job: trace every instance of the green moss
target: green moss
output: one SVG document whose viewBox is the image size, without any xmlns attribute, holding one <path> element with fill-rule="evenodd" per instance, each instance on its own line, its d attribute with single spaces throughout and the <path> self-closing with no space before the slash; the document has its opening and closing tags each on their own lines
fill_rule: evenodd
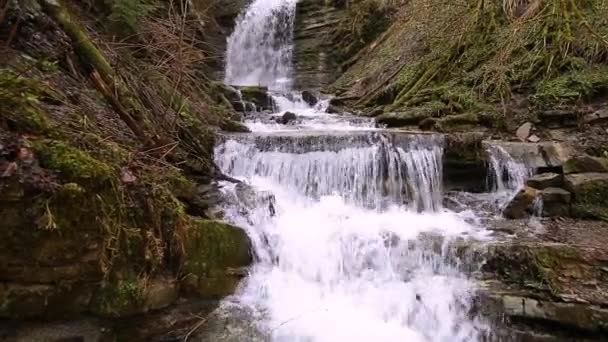
<svg viewBox="0 0 608 342">
<path fill-rule="evenodd" d="M 68 145 L 67 143 L 55 140 L 37 140 L 32 143 L 33 149 L 39 159 L 42 166 L 55 171 L 62 175 L 67 181 L 91 181 L 97 183 L 104 182 L 110 180 L 113 174 L 112 167 L 94 158 L 87 152 Z"/>
<path fill-rule="evenodd" d="M 39 104 L 40 98 L 46 96 L 50 91 L 40 82 L 17 75 L 11 71 L 7 70 L 0 70 L 0 102 L 2 105 L 0 108 L 0 126 L 6 126 L 10 129 L 18 132 L 42 134 L 49 131 L 50 127 L 49 122 L 47 118 Z"/>
<path fill-rule="evenodd" d="M 461 114 L 449 115 L 444 117 L 438 121 L 439 126 L 444 129 L 449 129 L 454 128 L 460 126 L 465 126 L 470 125 L 474 126 L 479 124 L 479 118 L 478 114 L 474 113 L 465 113 Z"/>
<path fill-rule="evenodd" d="M 597 93 L 603 90 L 608 90 L 608 67 L 594 68 L 596 67 L 589 67 L 583 70 L 572 71 L 554 78 L 544 80 L 537 85 L 535 93 L 532 98 L 535 103 L 542 107 L 553 107 L 561 105 L 570 105 L 582 100 L 588 99 Z"/>
<path fill-rule="evenodd" d="M 192 274 L 196 276 L 208 276 L 212 277 L 222 275 L 227 267 L 238 267 L 247 265 L 251 262 L 250 245 L 250 241 L 245 232 L 240 228 L 216 221 L 206 220 L 193 220 L 192 224 L 188 231 L 184 242 L 185 248 L 185 259 L 183 270 L 184 274 Z"/>
<path fill-rule="evenodd" d="M 137 312 L 139 308 L 143 305 L 145 287 L 143 281 L 139 279 L 132 279 L 130 280 L 121 280 L 111 283 L 107 283 L 99 289 L 97 294 L 94 296 L 91 307 L 91 311 L 95 314 L 107 317 L 122 317 L 131 315 Z"/>
</svg>

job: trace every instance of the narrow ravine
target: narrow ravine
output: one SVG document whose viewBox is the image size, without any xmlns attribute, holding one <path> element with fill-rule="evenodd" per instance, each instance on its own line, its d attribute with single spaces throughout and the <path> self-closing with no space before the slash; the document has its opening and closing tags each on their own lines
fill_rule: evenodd
<svg viewBox="0 0 608 342">
<path fill-rule="evenodd" d="M 343 114 L 326 114 L 323 100 L 315 106 L 306 105 L 299 93 L 290 89 L 290 42 L 295 0 L 256 0 L 239 18 L 235 31 L 228 41 L 226 83 L 237 85 L 262 85 L 270 88 L 277 108 L 273 114 L 252 114 L 245 120 L 252 133 L 225 136 L 215 149 L 216 162 L 223 172 L 246 183 L 258 191 L 254 206 L 244 202 L 240 186 L 226 185 L 225 194 L 235 200 L 226 209 L 226 219 L 246 228 L 254 243 L 257 262 L 235 296 L 226 299 L 203 334 L 203 340 L 224 341 L 267 340 L 282 341 L 479 341 L 490 334 L 489 324 L 472 311 L 476 285 L 470 274 L 480 267 L 476 261 L 463 259 L 451 252 L 450 243 L 459 240 L 487 240 L 489 235 L 476 208 L 454 211 L 444 207 L 442 159 L 445 141 L 441 135 L 411 133 L 373 128 L 372 121 Z M 524 180 L 516 179 L 506 185 L 502 180 L 504 172 L 518 172 L 520 165 L 515 165 L 496 148 L 491 150 L 497 193 L 482 196 L 489 206 L 502 206 Z M 287 111 L 297 114 L 296 124 L 282 125 L 273 120 Z"/>
</svg>

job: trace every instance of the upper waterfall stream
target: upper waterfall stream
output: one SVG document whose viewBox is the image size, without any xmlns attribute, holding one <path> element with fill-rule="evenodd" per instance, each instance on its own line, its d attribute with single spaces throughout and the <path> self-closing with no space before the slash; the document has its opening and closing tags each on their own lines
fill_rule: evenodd
<svg viewBox="0 0 608 342">
<path fill-rule="evenodd" d="M 309 341 L 313 342 L 362 341 L 481 341 L 490 329 L 472 310 L 475 285 L 461 263 L 471 262 L 466 269 L 475 270 L 478 265 L 452 253 L 449 242 L 464 239 L 487 239 L 488 234 L 474 210 L 452 211 L 444 206 L 442 161 L 445 142 L 440 135 L 393 132 L 373 128 L 371 121 L 350 116 L 324 114 L 323 103 L 315 107 L 307 106 L 297 93 L 288 93 L 292 28 L 295 12 L 295 0 L 255 0 L 241 16 L 228 43 L 226 83 L 241 85 L 264 85 L 281 92 L 274 95 L 279 115 L 287 109 L 298 116 L 297 124 L 289 126 L 278 124 L 269 118 L 251 118 L 245 121 L 254 133 L 225 136 L 215 149 L 216 162 L 223 172 L 274 196 L 273 210 L 269 212 L 267 202 L 253 209 L 240 206 L 233 185 L 225 185 L 226 196 L 236 198 L 225 210 L 227 219 L 246 229 L 254 243 L 256 263 L 234 296 L 225 300 L 214 318 L 224 323 L 211 323 L 203 336 L 207 341 Z M 497 175 L 512 166 L 495 159 Z M 513 186 L 499 181 L 499 190 L 514 191 Z"/>
</svg>

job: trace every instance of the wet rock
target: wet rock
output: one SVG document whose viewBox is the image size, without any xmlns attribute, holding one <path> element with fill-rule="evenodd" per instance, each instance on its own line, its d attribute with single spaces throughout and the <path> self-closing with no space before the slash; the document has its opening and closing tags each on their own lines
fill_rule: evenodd
<svg viewBox="0 0 608 342">
<path fill-rule="evenodd" d="M 591 172 L 608 172 L 608 159 L 604 158 L 594 157 L 586 155 L 576 156 L 567 160 L 563 165 L 564 174 L 584 173 Z"/>
<path fill-rule="evenodd" d="M 542 199 L 543 207 L 543 216 L 548 217 L 565 217 L 570 215 L 571 193 L 564 189 L 560 188 L 549 187 L 544 189 L 540 192 L 540 198 Z"/>
<path fill-rule="evenodd" d="M 184 261 L 183 272 L 186 276 L 182 283 L 185 294 L 206 298 L 218 298 L 232 294 L 242 277 L 243 272 L 233 272 L 232 270 L 247 266 L 252 262 L 252 247 L 251 242 L 245 231 L 240 228 L 222 222 L 207 220 L 197 220 L 193 228 L 188 231 L 184 243 Z"/>
<path fill-rule="evenodd" d="M 297 120 L 297 116 L 295 113 L 289 112 L 285 112 L 281 117 L 277 118 L 277 122 L 281 124 L 286 125 L 290 123 L 294 122 Z"/>
<path fill-rule="evenodd" d="M 575 153 L 571 146 L 565 144 L 550 142 L 529 143 L 525 142 L 484 141 L 484 144 L 491 146 L 496 145 L 501 147 L 511 156 L 516 160 L 524 162 L 528 167 L 536 169 L 555 169 L 560 168 L 565 161 L 572 157 Z"/>
<path fill-rule="evenodd" d="M 565 181 L 566 189 L 570 191 L 573 195 L 573 216 L 584 218 L 591 218 L 608 219 L 608 173 L 582 173 L 578 174 L 570 174 L 565 176 Z"/>
<path fill-rule="evenodd" d="M 396 127 L 412 126 L 416 126 L 422 121 L 431 116 L 427 113 L 415 112 L 391 112 L 382 114 L 376 117 L 376 123 L 379 125 L 385 126 L 389 128 Z"/>
<path fill-rule="evenodd" d="M 227 132 L 242 133 L 246 133 L 250 132 L 250 129 L 242 123 L 237 121 L 226 119 L 228 120 L 223 120 L 220 124 L 220 128 L 225 131 Z"/>
<path fill-rule="evenodd" d="M 533 126 L 533 124 L 529 122 L 526 122 L 518 128 L 516 132 L 516 136 L 522 141 L 526 141 L 530 136 L 532 132 Z"/>
<path fill-rule="evenodd" d="M 258 110 L 272 110 L 274 105 L 272 98 L 268 93 L 268 88 L 266 87 L 246 86 L 248 87 L 239 87 L 242 96 L 242 100 L 246 102 L 250 102 L 254 104 Z"/>
<path fill-rule="evenodd" d="M 237 197 L 239 201 L 245 208 L 250 210 L 262 207 L 267 207 L 270 215 L 274 215 L 275 213 L 276 200 L 274 195 L 267 191 L 257 191 L 251 186 L 244 183 L 240 183 L 236 185 L 235 190 Z"/>
<path fill-rule="evenodd" d="M 506 207 L 503 212 L 504 216 L 510 219 L 520 219 L 526 217 L 528 209 L 532 206 L 538 194 L 538 190 L 535 189 L 528 186 L 526 186 L 521 190 L 519 191 Z"/>
<path fill-rule="evenodd" d="M 534 176 L 530 178 L 526 181 L 526 184 L 531 187 L 536 189 L 541 190 L 552 187 L 559 187 L 563 185 L 563 177 L 561 174 L 553 173 L 543 173 Z"/>
<path fill-rule="evenodd" d="M 344 113 L 345 111 L 345 109 L 337 105 L 331 104 L 327 107 L 326 112 L 326 113 L 331 114 L 335 114 Z"/>
<path fill-rule="evenodd" d="M 310 91 L 303 91 L 302 94 L 302 98 L 307 104 L 311 106 L 315 106 L 319 101 L 317 97 Z"/>
</svg>

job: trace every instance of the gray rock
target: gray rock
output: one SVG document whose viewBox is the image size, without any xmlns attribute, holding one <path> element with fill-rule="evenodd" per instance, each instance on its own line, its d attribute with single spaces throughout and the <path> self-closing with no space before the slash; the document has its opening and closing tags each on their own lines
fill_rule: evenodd
<svg viewBox="0 0 608 342">
<path fill-rule="evenodd" d="M 553 202 L 560 203 L 565 203 L 567 204 L 571 202 L 572 197 L 570 192 L 562 188 L 552 187 L 548 187 L 550 188 L 543 189 L 540 193 L 541 198 L 544 204 Z"/>
<path fill-rule="evenodd" d="M 526 184 L 531 187 L 536 189 L 541 190 L 552 187 L 559 187 L 563 185 L 563 177 L 561 174 L 553 173 L 542 173 L 544 174 L 539 174 L 532 177 L 526 181 Z"/>
<path fill-rule="evenodd" d="M 550 187 L 545 189 L 540 192 L 540 198 L 542 199 L 543 207 L 542 213 L 544 217 L 565 217 L 570 215 L 570 211 L 571 193 L 564 189 L 560 188 L 554 188 Z"/>
<path fill-rule="evenodd" d="M 533 127 L 533 123 L 527 122 L 520 126 L 516 132 L 516 136 L 522 141 L 526 141 L 530 136 L 532 132 Z"/>
<path fill-rule="evenodd" d="M 550 168 L 561 167 L 563 163 L 573 156 L 575 152 L 569 145 L 560 143 L 550 142 L 541 142 L 537 143 L 519 142 L 489 141 L 484 141 L 483 144 L 491 146 L 500 146 L 516 160 L 525 163 L 528 167 L 537 169 L 540 168 Z"/>
<path fill-rule="evenodd" d="M 604 158 L 588 156 L 589 155 L 583 155 L 581 156 L 576 156 L 567 160 L 563 165 L 564 174 L 584 173 L 595 172 L 603 173 L 608 172 L 608 159 Z"/>
</svg>

